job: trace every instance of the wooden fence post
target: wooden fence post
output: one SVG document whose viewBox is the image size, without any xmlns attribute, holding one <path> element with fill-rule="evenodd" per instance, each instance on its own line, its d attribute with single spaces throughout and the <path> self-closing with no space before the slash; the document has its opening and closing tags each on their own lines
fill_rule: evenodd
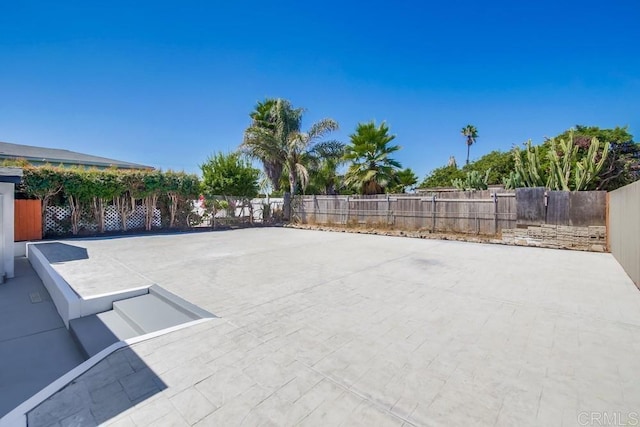
<svg viewBox="0 0 640 427">
<path fill-rule="evenodd" d="M 605 237 L 606 251 L 609 252 L 611 251 L 610 238 L 610 193 L 608 192 L 607 191 L 605 201 L 606 199 L 605 208 Z"/>
<path fill-rule="evenodd" d="M 498 225 L 498 198 L 496 193 L 492 193 L 492 195 L 494 206 L 494 231 L 493 235 L 497 235 Z"/>
<path fill-rule="evenodd" d="M 346 225 L 348 226 L 349 224 L 349 196 L 346 196 L 345 202 L 346 204 L 345 224 Z"/>
<path fill-rule="evenodd" d="M 291 204 L 292 200 L 292 196 L 290 192 L 286 192 L 284 193 L 283 202 L 283 216 L 285 221 L 289 221 L 291 220 L 292 208 Z"/>
<path fill-rule="evenodd" d="M 390 220 L 391 214 L 390 209 L 391 211 L 391 203 L 389 195 L 387 194 L 386 198 L 387 200 L 387 217 L 386 222 L 387 226 L 390 225 Z"/>
<path fill-rule="evenodd" d="M 316 212 L 316 207 L 317 199 L 315 194 L 314 193 L 312 202 L 313 204 L 313 222 L 316 223 L 317 223 Z"/>
<path fill-rule="evenodd" d="M 432 195 L 432 232 L 435 232 L 436 228 L 436 195 Z"/>
</svg>

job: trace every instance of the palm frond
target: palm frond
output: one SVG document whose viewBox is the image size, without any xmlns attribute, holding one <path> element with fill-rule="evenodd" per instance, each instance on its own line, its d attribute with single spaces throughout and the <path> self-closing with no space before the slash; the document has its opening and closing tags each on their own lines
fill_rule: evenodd
<svg viewBox="0 0 640 427">
<path fill-rule="evenodd" d="M 308 171 L 305 166 L 300 163 L 296 163 L 295 166 L 295 172 L 297 176 L 300 181 L 301 187 L 305 190 L 309 182 L 309 175 Z"/>
</svg>

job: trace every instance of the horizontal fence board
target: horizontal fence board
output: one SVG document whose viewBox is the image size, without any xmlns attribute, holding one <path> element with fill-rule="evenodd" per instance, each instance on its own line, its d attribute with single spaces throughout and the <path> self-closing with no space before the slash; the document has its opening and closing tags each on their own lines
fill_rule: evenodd
<svg viewBox="0 0 640 427">
<path fill-rule="evenodd" d="M 545 198 L 545 193 L 546 189 L 541 187 L 536 187 L 532 188 L 519 188 L 515 190 L 517 206 L 517 221 L 519 226 L 528 225 L 536 225 L 545 223 L 546 219 Z"/>
<path fill-rule="evenodd" d="M 299 196 L 294 201 L 294 216 L 303 223 L 312 223 L 326 225 L 362 225 L 437 232 L 446 232 L 491 235 L 497 235 L 504 229 L 549 224 L 561 226 L 604 226 L 605 206 L 605 192 L 564 192 L 548 191 L 543 188 L 525 188 L 512 192 L 495 190 L 422 193 L 417 195 L 333 196 Z"/>
<path fill-rule="evenodd" d="M 569 192 L 569 225 L 580 227 L 595 226 L 605 225 L 606 216 L 606 196 L 607 192 L 603 191 L 583 191 L 579 192 Z"/>
<path fill-rule="evenodd" d="M 501 228 L 515 227 L 515 198 L 513 193 L 498 195 L 490 191 L 444 193 L 436 195 L 389 195 L 361 196 L 299 196 L 294 203 L 294 215 L 303 223 L 311 223 L 329 225 L 358 225 L 399 228 L 409 230 L 427 230 L 437 232 L 452 232 L 482 234 L 497 234 Z"/>
</svg>

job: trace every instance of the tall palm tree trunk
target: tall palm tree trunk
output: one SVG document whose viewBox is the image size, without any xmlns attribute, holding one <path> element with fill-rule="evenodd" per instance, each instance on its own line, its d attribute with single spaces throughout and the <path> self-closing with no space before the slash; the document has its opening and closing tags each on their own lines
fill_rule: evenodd
<svg viewBox="0 0 640 427">
<path fill-rule="evenodd" d="M 288 175 L 289 173 L 290 191 L 292 197 L 295 193 L 297 184 L 297 177 L 295 171 L 295 169 L 292 170 L 291 166 L 289 169 Z"/>
<path fill-rule="evenodd" d="M 467 143 L 467 155 L 466 162 L 467 166 L 469 164 L 470 150 L 471 144 Z"/>
</svg>

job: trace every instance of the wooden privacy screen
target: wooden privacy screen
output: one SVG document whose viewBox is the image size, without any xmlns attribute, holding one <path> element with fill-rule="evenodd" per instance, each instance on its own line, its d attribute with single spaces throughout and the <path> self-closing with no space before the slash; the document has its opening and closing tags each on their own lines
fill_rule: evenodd
<svg viewBox="0 0 640 427">
<path fill-rule="evenodd" d="M 15 200 L 14 225 L 14 241 L 37 240 L 42 239 L 42 223 L 41 200 Z"/>
</svg>

